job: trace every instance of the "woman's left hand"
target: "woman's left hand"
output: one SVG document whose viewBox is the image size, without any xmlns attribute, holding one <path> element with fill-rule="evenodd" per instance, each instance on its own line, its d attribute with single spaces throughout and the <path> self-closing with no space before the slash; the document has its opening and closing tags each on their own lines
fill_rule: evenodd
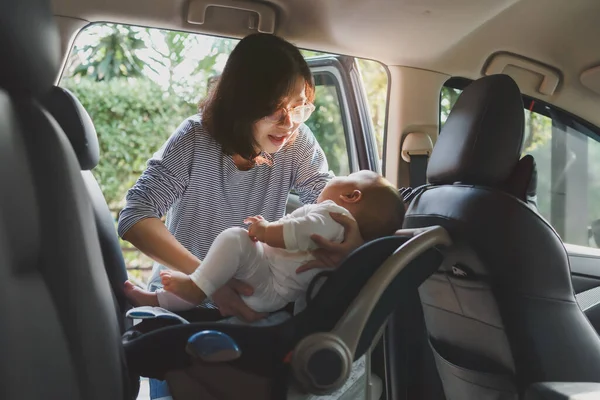
<svg viewBox="0 0 600 400">
<path fill-rule="evenodd" d="M 365 243 L 360 233 L 356 220 L 345 215 L 337 213 L 329 213 L 333 219 L 344 227 L 344 240 L 340 243 L 332 242 L 319 235 L 312 235 L 311 238 L 319 248 L 311 252 L 316 259 L 305 264 L 297 269 L 295 273 L 301 273 L 316 268 L 335 268 L 353 251 Z"/>
<path fill-rule="evenodd" d="M 235 316 L 249 322 L 256 321 L 265 317 L 266 314 L 256 312 L 248 307 L 245 302 L 241 299 L 240 295 L 251 296 L 254 290 L 250 285 L 236 279 L 232 279 L 212 294 L 211 298 L 218 307 L 220 312 L 223 316 Z"/>
</svg>

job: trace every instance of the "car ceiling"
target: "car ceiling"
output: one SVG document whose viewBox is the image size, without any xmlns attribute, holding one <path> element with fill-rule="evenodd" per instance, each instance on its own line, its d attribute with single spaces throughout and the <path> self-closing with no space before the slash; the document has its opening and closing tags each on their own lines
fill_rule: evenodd
<svg viewBox="0 0 600 400">
<path fill-rule="evenodd" d="M 268 0 L 277 10 L 276 33 L 305 48 L 378 60 L 389 66 L 406 66 L 474 79 L 480 77 L 489 57 L 496 52 L 508 52 L 530 58 L 560 71 L 561 83 L 553 95 L 545 96 L 535 92 L 535 80 L 542 81 L 540 76 L 515 77 L 523 92 L 564 109 L 600 127 L 600 95 L 582 85 L 579 78 L 582 72 L 600 64 L 598 41 L 600 37 L 600 0 L 328 0 Z M 240 37 L 248 33 L 241 18 L 235 26 L 235 14 L 228 18 L 224 14 L 212 21 L 208 12 L 205 25 L 194 25 L 187 22 L 188 0 L 53 0 L 54 11 L 57 16 L 75 18 L 91 22 L 115 22 L 228 36 Z"/>
</svg>

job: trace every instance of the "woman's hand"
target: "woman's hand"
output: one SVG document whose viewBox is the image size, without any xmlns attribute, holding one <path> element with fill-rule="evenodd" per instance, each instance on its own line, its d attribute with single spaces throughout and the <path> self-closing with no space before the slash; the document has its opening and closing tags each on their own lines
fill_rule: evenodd
<svg viewBox="0 0 600 400">
<path fill-rule="evenodd" d="M 360 233 L 357 222 L 353 219 L 345 215 L 337 213 L 330 213 L 330 216 L 344 227 L 344 238 L 342 243 L 335 243 L 315 234 L 310 237 L 316 243 L 319 248 L 311 253 L 316 259 L 298 268 L 295 272 L 300 273 L 316 268 L 335 268 L 353 251 L 362 245 L 364 241 Z"/>
<path fill-rule="evenodd" d="M 249 296 L 253 294 L 253 288 L 249 285 L 236 279 L 231 279 L 228 283 L 213 293 L 211 297 L 212 301 L 218 306 L 221 315 L 226 316 L 235 316 L 249 322 L 260 320 L 267 315 L 263 313 L 258 313 L 248 307 L 245 302 L 241 299 L 240 295 Z"/>
</svg>

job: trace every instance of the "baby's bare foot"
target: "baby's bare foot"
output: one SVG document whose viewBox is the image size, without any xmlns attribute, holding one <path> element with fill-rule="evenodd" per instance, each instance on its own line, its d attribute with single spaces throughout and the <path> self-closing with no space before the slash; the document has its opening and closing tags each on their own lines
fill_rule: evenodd
<svg viewBox="0 0 600 400">
<path fill-rule="evenodd" d="M 199 305 L 206 297 L 205 293 L 191 280 L 189 276 L 181 272 L 169 270 L 165 270 L 160 273 L 162 283 L 164 287 L 164 290 L 172 293 L 185 300 L 194 304 Z"/>
<path fill-rule="evenodd" d="M 157 297 L 156 293 L 150 292 L 142 289 L 136 286 L 130 281 L 126 281 L 124 285 L 124 293 L 131 303 L 133 305 L 137 307 L 142 306 L 153 306 L 157 307 L 159 306 Z"/>
</svg>

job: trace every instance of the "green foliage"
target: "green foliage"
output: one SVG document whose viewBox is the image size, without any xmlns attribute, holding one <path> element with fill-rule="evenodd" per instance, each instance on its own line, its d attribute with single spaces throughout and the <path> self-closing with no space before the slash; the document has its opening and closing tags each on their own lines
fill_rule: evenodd
<svg viewBox="0 0 600 400">
<path fill-rule="evenodd" d="M 196 113 L 195 104 L 186 103 L 163 91 L 158 85 L 149 80 L 134 80 L 116 79 L 100 82 L 85 78 L 78 81 L 73 79 L 64 80 L 61 85 L 74 92 L 89 113 L 95 125 L 99 137 L 101 156 L 99 165 L 93 171 L 109 205 L 113 209 L 119 208 L 126 192 L 134 183 L 144 169 L 148 158 L 158 149 L 185 118 Z"/>
<path fill-rule="evenodd" d="M 538 172 L 537 181 L 537 206 L 540 213 L 549 221 L 551 221 L 551 200 L 552 196 L 551 187 L 551 149 L 552 127 L 552 120 L 545 116 L 525 110 L 525 138 L 523 148 L 523 155 L 530 154 L 535 158 Z"/>
<path fill-rule="evenodd" d="M 387 102 L 388 88 L 388 77 L 384 67 L 379 63 L 374 61 L 362 59 L 358 59 L 358 63 L 364 87 L 369 105 L 369 110 L 373 125 L 375 137 L 378 149 L 379 158 L 383 158 L 383 150 Z"/>
<path fill-rule="evenodd" d="M 156 54 L 149 56 L 150 60 L 166 67 L 168 75 L 169 91 L 174 94 L 175 93 L 174 88 L 177 82 L 174 78 L 174 70 L 185 60 L 185 51 L 189 44 L 189 42 L 194 40 L 196 36 L 181 32 L 175 31 L 164 31 L 163 36 L 167 49 L 165 52 L 153 43 L 151 46 Z M 147 29 L 148 35 L 151 29 Z"/>
<path fill-rule="evenodd" d="M 231 39 L 214 38 L 179 32 L 106 24 L 98 24 L 86 29 L 86 38 L 78 38 L 68 62 L 61 85 L 73 91 L 88 111 L 95 125 L 99 137 L 101 156 L 99 164 L 93 172 L 114 215 L 123 206 L 126 193 L 146 167 L 146 162 L 185 118 L 196 113 L 196 102 L 206 94 L 209 81 L 220 73 L 219 68 L 239 41 Z M 317 88 L 315 105 L 317 109 L 308 123 L 325 152 L 331 169 L 338 175 L 349 174 L 348 152 L 337 94 L 332 82 Z M 379 63 L 366 61 L 360 64 L 368 95 L 379 147 L 381 153 L 387 91 L 387 76 Z M 147 279 L 152 261 L 126 242 L 120 241 L 130 276 L 141 282 Z M 317 52 L 304 51 L 306 57 L 323 55 Z M 189 63 L 196 64 L 190 69 Z"/>
<path fill-rule="evenodd" d="M 349 174 L 349 161 L 339 102 L 337 96 L 336 87 L 332 85 L 319 85 L 316 87 L 315 100 L 315 111 L 306 124 L 309 126 L 325 153 L 328 161 L 329 167 L 336 175 L 345 175 Z"/>
<path fill-rule="evenodd" d="M 168 90 L 171 94 L 179 96 L 189 102 L 197 102 L 200 97 L 205 97 L 207 90 L 207 83 L 210 78 L 221 73 L 215 68 L 219 58 L 230 54 L 238 41 L 233 39 L 211 38 L 178 31 L 160 31 L 162 35 L 166 49 L 163 49 L 150 39 L 150 46 L 155 54 L 149 56 L 151 61 L 160 65 L 164 68 L 168 83 Z M 198 60 L 188 79 L 183 79 L 175 73 L 181 65 L 198 55 L 194 54 L 201 41 L 210 42 L 210 48 L 205 56 Z M 151 29 L 147 29 L 147 35 L 151 37 Z"/>
<path fill-rule="evenodd" d="M 357 59 L 358 67 L 360 72 L 368 103 L 370 115 L 372 120 L 379 158 L 382 158 L 383 151 L 388 88 L 388 79 L 387 74 L 383 66 L 379 63 L 371 60 Z M 329 165 L 339 165 L 334 158 L 344 157 L 343 163 L 340 167 L 340 171 L 346 171 L 344 166 L 348 162 L 347 158 L 346 143 L 340 136 L 335 142 L 334 148 L 339 148 L 340 145 L 344 146 L 343 153 L 339 150 L 331 150 L 332 158 Z M 327 97 L 327 93 L 323 93 L 326 99 L 320 99 L 321 95 L 317 87 L 316 99 L 314 103 L 319 103 L 321 107 L 325 107 L 323 113 L 331 113 L 333 109 L 339 114 L 341 111 L 336 98 L 335 105 L 331 104 L 333 97 Z M 337 134 L 343 135 L 344 132 L 342 124 L 341 117 L 335 116 L 338 121 L 335 127 L 328 125 L 324 125 L 324 129 L 334 129 Z M 306 59 L 325 55 L 324 53 L 308 50 L 301 50 L 302 54 Z M 325 136 L 333 136 L 319 131 L 318 135 Z M 317 117 L 320 125 L 323 121 L 322 118 Z M 328 144 L 328 140 L 324 138 L 324 146 Z M 317 135 L 318 127 L 312 130 Z M 328 91 L 334 90 L 332 86 Z M 331 168 L 336 172 L 336 169 Z"/>
<path fill-rule="evenodd" d="M 450 111 L 456 102 L 461 92 L 460 90 L 451 88 L 444 86 L 441 91 L 440 108 L 440 130 L 443 125 L 448 117 Z"/>
<path fill-rule="evenodd" d="M 128 27 L 117 25 L 108 24 L 105 26 L 109 29 L 109 33 L 101 37 L 96 45 L 88 45 L 78 49 L 76 53 L 82 52 L 86 55 L 87 61 L 75 67 L 72 76 L 89 77 L 97 81 L 109 80 L 120 77 L 137 77 L 142 76 L 145 64 L 143 60 L 139 58 L 137 51 L 146 48 L 144 41 L 140 37 L 138 31 Z"/>
<path fill-rule="evenodd" d="M 567 200 L 565 213 L 555 211 L 555 218 L 564 222 L 583 212 L 590 224 L 595 220 L 600 218 L 600 160 L 600 144 L 595 140 L 567 127 L 566 131 L 558 127 L 553 128 L 552 119 L 543 115 L 525 110 L 525 135 L 522 155 L 531 154 L 535 159 L 537 167 L 537 209 L 546 220 L 553 222 L 552 200 L 561 197 L 568 199 L 574 196 L 587 196 L 587 210 L 570 208 Z M 568 188 L 568 182 L 566 192 L 562 193 L 553 192 L 553 179 L 555 185 L 562 180 L 567 179 L 573 180 L 574 175 L 568 171 L 578 162 L 585 162 L 586 175 L 578 175 L 576 179 L 587 180 L 587 193 L 576 193 Z M 585 246 L 590 246 L 587 237 L 587 226 L 583 225 L 559 232 L 565 242 Z M 561 160 L 559 165 L 553 159 L 552 138 L 553 134 L 566 136 L 569 161 L 564 164 Z M 441 122 L 445 121 L 458 96 L 460 91 L 443 87 L 441 98 Z M 585 141 L 587 148 L 587 159 L 580 154 L 567 143 L 575 141 Z"/>
<path fill-rule="evenodd" d="M 199 63 L 193 73 L 204 73 L 215 74 L 218 72 L 213 68 L 218 58 L 223 56 L 228 57 L 231 53 L 239 41 L 234 39 L 216 38 L 213 41 L 209 54 Z"/>
</svg>

